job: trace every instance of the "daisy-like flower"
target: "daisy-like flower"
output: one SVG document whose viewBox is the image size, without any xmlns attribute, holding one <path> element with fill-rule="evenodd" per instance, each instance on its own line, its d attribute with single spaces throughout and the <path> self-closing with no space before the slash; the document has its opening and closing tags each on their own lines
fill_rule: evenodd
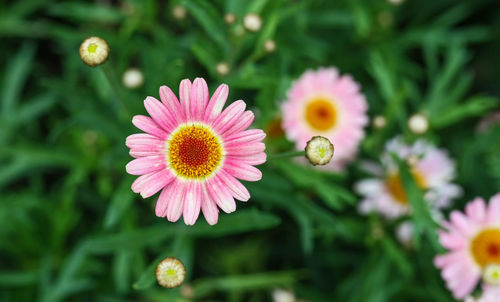
<svg viewBox="0 0 500 302">
<path fill-rule="evenodd" d="M 381 158 L 382 166 L 375 166 L 371 168 L 376 177 L 360 181 L 355 186 L 355 191 L 364 197 L 359 206 L 360 213 L 377 212 L 389 219 L 394 219 L 410 213 L 410 205 L 403 185 L 397 164 L 390 154 L 394 154 L 399 158 L 408 162 L 413 176 L 418 186 L 425 191 L 425 198 L 429 203 L 432 211 L 448 207 L 453 199 L 461 195 L 461 188 L 451 182 L 455 176 L 455 165 L 444 150 L 439 149 L 423 140 L 419 140 L 411 145 L 405 144 L 399 136 L 386 144 L 386 151 Z"/>
<path fill-rule="evenodd" d="M 367 104 L 358 84 L 348 75 L 340 76 L 336 68 L 322 68 L 316 71 L 308 70 L 292 85 L 287 94 L 287 100 L 282 104 L 283 120 L 282 125 L 288 139 L 295 142 L 296 149 L 303 150 L 310 139 L 314 136 L 320 135 L 329 139 L 337 148 L 335 157 L 326 168 L 336 170 L 341 168 L 343 164 L 354 157 L 359 143 L 364 136 L 363 127 L 369 122 L 366 114 Z"/>
<path fill-rule="evenodd" d="M 168 288 L 172 288 L 180 286 L 184 281 L 186 274 L 186 270 L 184 264 L 179 260 L 175 258 L 171 257 L 167 257 L 160 262 L 157 267 L 155 273 L 158 283 L 162 286 Z"/>
<path fill-rule="evenodd" d="M 259 181 L 263 174 L 254 166 L 266 162 L 265 145 L 261 142 L 266 134 L 260 129 L 245 130 L 253 123 L 254 115 L 251 111 L 245 111 L 246 104 L 241 100 L 236 101 L 222 111 L 228 95 L 228 86 L 224 84 L 220 85 L 210 99 L 207 84 L 202 78 L 196 78 L 192 84 L 187 78 L 181 82 L 179 90 L 180 102 L 170 88 L 163 85 L 160 89 L 161 102 L 152 97 L 147 97 L 144 102 L 146 109 L 152 118 L 140 115 L 134 117 L 132 121 L 134 125 L 147 133 L 134 134 L 127 137 L 126 144 L 130 149 L 131 156 L 136 157 L 126 167 L 128 174 L 140 175 L 132 185 L 132 190 L 146 198 L 155 194 L 161 190 L 156 206 L 156 216 L 165 217 L 170 221 L 175 222 L 183 215 L 185 224 L 191 225 L 195 223 L 201 209 L 208 223 L 212 225 L 218 222 L 218 207 L 228 214 L 236 210 L 235 198 L 246 202 L 250 197 L 249 191 L 236 179 L 248 181 Z"/>
<path fill-rule="evenodd" d="M 500 192 L 492 197 L 488 206 L 482 198 L 477 198 L 466 205 L 465 212 L 453 211 L 450 216 L 450 221 L 444 221 L 442 224 L 445 229 L 439 231 L 439 239 L 441 244 L 448 250 L 447 254 L 436 256 L 434 262 L 436 266 L 442 270 L 442 276 L 455 298 L 460 299 L 464 298 L 472 292 L 483 277 L 489 273 L 495 276 L 495 265 L 500 265 Z"/>
</svg>

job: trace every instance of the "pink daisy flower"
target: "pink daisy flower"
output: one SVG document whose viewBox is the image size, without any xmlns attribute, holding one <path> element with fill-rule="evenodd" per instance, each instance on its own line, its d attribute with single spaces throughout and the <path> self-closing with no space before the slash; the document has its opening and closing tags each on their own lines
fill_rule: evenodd
<svg viewBox="0 0 500 302">
<path fill-rule="evenodd" d="M 364 197 L 359 206 L 359 211 L 363 214 L 376 212 L 389 219 L 395 219 L 411 213 L 410 204 L 403 186 L 397 163 L 393 159 L 390 154 L 395 154 L 401 159 L 407 161 L 411 168 L 411 172 L 416 181 L 417 185 L 425 191 L 425 197 L 436 217 L 440 213 L 436 210 L 448 207 L 453 199 L 460 196 L 462 192 L 461 188 L 451 182 L 455 176 L 455 165 L 444 150 L 437 148 L 424 140 L 419 140 L 411 145 L 406 145 L 400 136 L 386 143 L 386 151 L 382 156 L 381 161 L 382 165 L 370 164 L 369 168 L 375 177 L 362 180 L 355 184 L 355 191 Z"/>
<path fill-rule="evenodd" d="M 474 290 L 482 276 L 489 279 L 487 268 L 500 264 L 500 192 L 491 198 L 488 207 L 482 198 L 477 198 L 466 205 L 465 212 L 453 211 L 450 216 L 450 222 L 446 221 L 442 223 L 445 230 L 440 230 L 438 234 L 441 244 L 448 250 L 447 254 L 436 256 L 434 261 L 436 266 L 442 270 L 441 274 L 447 285 L 457 299 L 463 299 Z M 481 301 L 490 301 L 488 300 L 478 300 Z"/>
<path fill-rule="evenodd" d="M 316 71 L 308 70 L 292 85 L 287 94 L 287 99 L 282 106 L 283 117 L 282 126 L 288 139 L 294 142 L 297 149 L 303 150 L 307 142 L 314 136 L 323 136 L 329 139 L 335 147 L 335 155 L 331 162 L 325 167 L 335 170 L 341 169 L 345 163 L 355 157 L 358 145 L 364 136 L 364 126 L 368 123 L 367 110 L 367 103 L 364 96 L 360 91 L 360 86 L 348 75 L 340 76 L 336 68 L 321 68 Z"/>
<path fill-rule="evenodd" d="M 212 225 L 218 222 L 218 207 L 228 214 L 236 210 L 235 199 L 246 201 L 250 198 L 249 192 L 237 179 L 248 181 L 259 181 L 262 176 L 260 171 L 253 166 L 266 162 L 265 146 L 262 142 L 266 134 L 260 129 L 245 130 L 253 123 L 254 115 L 251 111 L 245 111 L 246 105 L 242 100 L 235 101 L 222 111 L 228 95 L 228 86 L 224 84 L 220 85 L 210 99 L 207 85 L 204 79 L 198 78 L 192 83 L 187 79 L 181 81 L 179 90 L 180 102 L 169 87 L 163 85 L 159 91 L 161 102 L 152 97 L 147 97 L 144 102 L 145 107 L 151 117 L 136 115 L 132 121 L 134 125 L 147 133 L 134 134 L 127 137 L 126 144 L 130 149 L 130 153 L 135 159 L 128 163 L 126 167 L 127 172 L 133 175 L 140 175 L 132 185 L 132 190 L 146 198 L 160 191 L 155 212 L 158 217 L 166 217 L 170 221 L 175 222 L 183 215 L 185 224 L 194 225 L 201 209 L 208 223 Z"/>
</svg>

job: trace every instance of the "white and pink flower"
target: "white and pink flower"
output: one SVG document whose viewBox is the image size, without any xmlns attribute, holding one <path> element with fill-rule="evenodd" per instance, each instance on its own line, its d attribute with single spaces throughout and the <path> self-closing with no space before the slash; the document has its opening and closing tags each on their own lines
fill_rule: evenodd
<svg viewBox="0 0 500 302">
<path fill-rule="evenodd" d="M 400 159 L 407 161 L 411 169 L 411 173 L 419 187 L 425 191 L 425 198 L 428 202 L 433 215 L 440 215 L 437 210 L 448 207 L 453 199 L 461 195 L 461 188 L 451 182 L 455 176 L 455 165 L 444 150 L 437 148 L 424 140 L 419 140 L 410 145 L 405 143 L 400 136 L 386 143 L 386 149 L 381 159 L 382 165 L 371 163 L 369 169 L 375 177 L 359 181 L 355 186 L 355 191 L 364 197 L 359 206 L 359 211 L 364 215 L 375 211 L 388 219 L 395 219 L 411 213 L 410 204 L 402 183 L 398 166 L 390 154 L 396 155 Z"/>
<path fill-rule="evenodd" d="M 134 134 L 127 137 L 126 144 L 130 149 L 130 153 L 135 159 L 128 163 L 126 167 L 127 172 L 133 175 L 140 175 L 132 185 L 132 190 L 145 198 L 149 197 L 161 191 L 156 206 L 156 216 L 165 217 L 170 221 L 176 221 L 183 215 L 185 224 L 191 225 L 195 223 L 201 209 L 208 223 L 212 225 L 218 222 L 218 207 L 228 214 L 236 210 L 235 199 L 246 201 L 250 198 L 249 192 L 237 179 L 248 181 L 259 181 L 262 176 L 260 171 L 253 166 L 266 162 L 265 146 L 262 142 L 266 134 L 260 129 L 246 130 L 254 120 L 254 114 L 250 111 L 245 111 L 246 105 L 241 99 L 222 110 L 228 96 L 228 86 L 224 84 L 220 85 L 210 99 L 207 85 L 204 79 L 198 77 L 192 84 L 187 78 L 181 82 L 179 90 L 180 102 L 169 87 L 163 86 L 159 90 L 161 102 L 152 97 L 146 97 L 144 104 L 151 117 L 136 115 L 131 122 L 146 133 Z"/>
<path fill-rule="evenodd" d="M 441 243 L 449 252 L 435 257 L 435 265 L 442 270 L 441 275 L 456 299 L 462 299 L 469 295 L 476 287 L 483 277 L 485 282 L 491 279 L 484 276 L 490 266 L 500 265 L 500 192 L 492 197 L 488 206 L 482 198 L 477 198 L 466 205 L 465 213 L 456 210 L 451 213 L 450 220 L 442 223 L 445 229 L 438 232 Z M 499 301 L 500 297 L 498 287 L 492 287 L 485 283 L 485 291 L 479 302 Z M 496 299 L 488 299 L 494 295 Z"/>
<path fill-rule="evenodd" d="M 282 126 L 288 139 L 295 143 L 296 149 L 302 150 L 306 147 L 306 143 L 314 136 L 324 136 L 332 142 L 336 149 L 336 153 L 330 164 L 324 167 L 335 170 L 341 169 L 344 164 L 355 157 L 359 143 L 364 137 L 364 126 L 369 122 L 366 113 L 368 107 L 364 96 L 360 90 L 360 86 L 348 75 L 340 76 L 337 68 L 321 68 L 316 71 L 308 70 L 292 85 L 287 94 L 287 99 L 282 106 L 283 119 Z"/>
</svg>

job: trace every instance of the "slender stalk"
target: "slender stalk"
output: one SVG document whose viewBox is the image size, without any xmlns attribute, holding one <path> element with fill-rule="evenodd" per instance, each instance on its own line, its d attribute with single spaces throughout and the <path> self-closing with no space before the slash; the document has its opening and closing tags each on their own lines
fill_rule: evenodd
<svg viewBox="0 0 500 302">
<path fill-rule="evenodd" d="M 288 151 L 290 152 L 286 152 L 274 154 L 268 154 L 268 159 L 285 158 L 301 156 L 305 156 L 307 152 L 303 151 Z"/>
<path fill-rule="evenodd" d="M 131 114 L 127 107 L 125 101 L 124 103 L 124 98 L 121 92 L 121 90 L 117 83 L 116 77 L 115 77 L 113 72 L 109 66 L 109 64 L 104 64 L 100 66 L 103 73 L 108 82 L 108 83 L 112 90 L 115 95 L 115 97 L 121 110 L 127 117 L 131 117 Z"/>
</svg>

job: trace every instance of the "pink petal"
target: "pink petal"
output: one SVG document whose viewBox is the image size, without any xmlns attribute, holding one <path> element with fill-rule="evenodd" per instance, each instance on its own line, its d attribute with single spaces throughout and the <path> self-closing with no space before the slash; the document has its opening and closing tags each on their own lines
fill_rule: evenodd
<svg viewBox="0 0 500 302">
<path fill-rule="evenodd" d="M 130 162 L 126 165 L 126 169 L 127 173 L 134 175 L 142 175 L 151 173 L 165 168 L 165 161 L 163 157 L 156 155 L 153 156 L 143 157 L 135 159 Z"/>
<path fill-rule="evenodd" d="M 171 114 L 167 110 L 163 104 L 159 101 L 152 97 L 147 97 L 144 102 L 144 105 L 147 111 L 155 122 L 168 133 L 172 132 L 175 129 L 176 125 Z"/>
<path fill-rule="evenodd" d="M 474 224 L 462 213 L 456 210 L 450 214 L 450 220 L 453 224 L 455 228 L 467 237 L 471 237 L 475 230 L 476 229 Z"/>
<path fill-rule="evenodd" d="M 179 89 L 180 103 L 186 118 L 186 120 L 191 120 L 190 107 L 190 100 L 191 90 L 192 85 L 189 79 L 185 79 L 181 81 Z"/>
<path fill-rule="evenodd" d="M 224 212 L 229 213 L 236 211 L 236 205 L 234 199 L 224 186 L 218 177 L 214 177 L 206 183 L 206 187 L 211 198 Z"/>
<path fill-rule="evenodd" d="M 222 183 L 229 189 L 232 194 L 233 197 L 239 200 L 244 201 L 248 201 L 250 197 L 250 194 L 244 185 L 242 184 L 235 178 L 226 172 L 225 172 L 222 168 L 217 175 Z"/>
<path fill-rule="evenodd" d="M 200 211 L 201 203 L 201 199 L 203 198 L 201 188 L 201 184 L 197 182 L 189 182 L 184 198 L 184 202 L 183 213 L 184 221 L 186 225 L 194 225 L 199 215 Z"/>
<path fill-rule="evenodd" d="M 459 250 L 464 249 L 467 245 L 467 241 L 463 236 L 458 234 L 454 232 L 450 232 L 450 233 L 442 231 L 439 231 L 439 239 L 442 246 L 450 250 Z"/>
<path fill-rule="evenodd" d="M 231 162 L 236 161 L 241 161 L 249 165 L 253 166 L 262 164 L 266 162 L 267 157 L 266 153 L 262 152 L 254 154 L 241 156 L 235 156 L 229 155 L 228 158 Z"/>
<path fill-rule="evenodd" d="M 263 140 L 266 136 L 266 134 L 260 129 L 251 129 L 249 130 L 241 131 L 233 134 L 229 136 L 227 136 L 225 140 L 227 144 L 235 144 L 253 142 L 259 142 Z"/>
<path fill-rule="evenodd" d="M 209 194 L 205 184 L 202 184 L 202 189 L 203 197 L 201 203 L 201 209 L 206 220 L 209 225 L 214 225 L 218 222 L 218 218 L 219 210 L 218 210 L 216 202 L 211 198 L 210 194 Z"/>
<path fill-rule="evenodd" d="M 162 102 L 175 120 L 177 124 L 184 123 L 186 118 L 183 110 L 179 101 L 176 96 L 168 86 L 161 86 L 159 91 L 160 97 Z"/>
<path fill-rule="evenodd" d="M 163 130 L 150 118 L 146 116 L 141 115 L 137 115 L 133 117 L 132 122 L 136 127 L 145 132 L 157 137 L 161 139 L 165 139 L 167 135 L 167 133 Z"/>
<path fill-rule="evenodd" d="M 227 130 L 232 127 L 235 122 L 239 119 L 245 109 L 246 105 L 242 100 L 238 100 L 227 107 L 213 122 L 213 126 L 217 133 L 223 133 Z"/>
<path fill-rule="evenodd" d="M 176 222 L 182 214 L 183 208 L 184 197 L 187 187 L 187 183 L 177 180 L 169 186 L 168 190 L 169 201 L 167 205 L 167 219 L 172 222 Z"/>
<path fill-rule="evenodd" d="M 228 155 L 234 155 L 232 156 L 240 155 L 244 156 L 245 155 L 249 155 L 259 153 L 264 151 L 265 149 L 265 144 L 260 142 L 250 142 L 252 143 L 240 144 L 233 144 L 231 143 L 226 145 L 224 148 Z"/>
<path fill-rule="evenodd" d="M 170 183 L 170 184 L 164 187 L 161 192 L 157 201 L 155 208 L 155 213 L 157 217 L 165 217 L 166 215 L 167 205 L 170 198 L 169 193 L 169 187 L 171 187 L 173 183 Z"/>
<path fill-rule="evenodd" d="M 126 140 L 126 146 L 130 148 L 131 149 L 151 150 L 152 151 L 161 150 L 164 144 L 164 141 L 160 140 L 156 137 L 153 136 L 149 134 L 139 133 L 141 134 L 133 134 L 127 137 Z"/>
<path fill-rule="evenodd" d="M 486 205 L 483 199 L 481 198 L 476 198 L 471 202 L 467 204 L 465 211 L 468 216 L 473 220 L 478 223 L 481 223 L 486 217 Z"/>
<path fill-rule="evenodd" d="M 224 169 L 230 174 L 235 177 L 242 180 L 249 181 L 257 181 L 261 179 L 262 175 L 261 171 L 256 168 L 245 163 L 242 163 L 238 161 L 233 161 L 227 160 L 224 165 Z"/>
<path fill-rule="evenodd" d="M 204 79 L 200 78 L 196 78 L 193 83 L 191 92 L 190 101 L 190 108 L 191 116 L 193 120 L 200 121 L 203 119 L 209 96 L 208 86 Z"/>
<path fill-rule="evenodd" d="M 143 175 L 137 178 L 133 183 L 131 187 L 135 193 L 140 193 L 143 198 L 146 198 L 152 196 L 175 179 L 175 177 L 169 170 L 166 169 L 148 174 Z"/>
<path fill-rule="evenodd" d="M 241 116 L 241 117 L 236 120 L 223 134 L 224 137 L 234 134 L 247 129 L 252 123 L 254 119 L 254 115 L 253 112 L 249 111 L 245 111 Z"/>
<path fill-rule="evenodd" d="M 227 99 L 229 90 L 228 86 L 225 84 L 221 84 L 214 93 L 209 102 L 205 111 L 205 115 L 204 117 L 205 121 L 210 122 L 211 122 L 220 114 Z"/>
</svg>

